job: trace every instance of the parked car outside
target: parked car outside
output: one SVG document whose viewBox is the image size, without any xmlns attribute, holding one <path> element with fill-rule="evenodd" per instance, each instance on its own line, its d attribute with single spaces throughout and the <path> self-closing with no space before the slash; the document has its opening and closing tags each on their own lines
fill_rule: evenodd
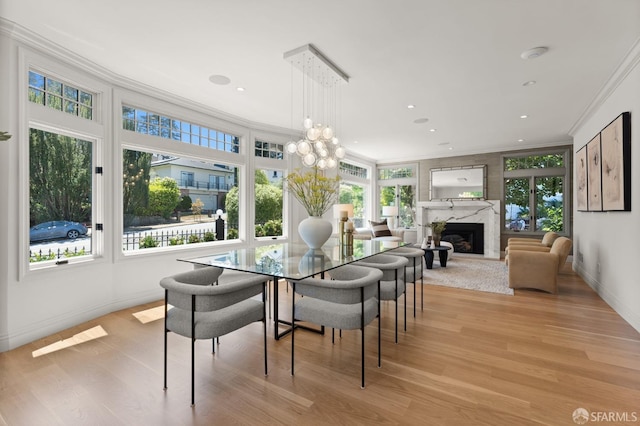
<svg viewBox="0 0 640 426">
<path fill-rule="evenodd" d="M 36 225 L 30 228 L 30 242 L 36 241 L 66 238 L 71 239 L 75 239 L 82 235 L 86 235 L 88 231 L 84 225 L 80 223 L 69 221 L 48 221 Z"/>
</svg>

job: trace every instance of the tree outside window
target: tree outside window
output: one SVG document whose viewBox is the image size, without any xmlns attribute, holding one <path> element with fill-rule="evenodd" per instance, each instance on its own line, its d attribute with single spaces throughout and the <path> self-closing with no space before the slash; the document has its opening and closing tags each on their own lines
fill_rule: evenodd
<svg viewBox="0 0 640 426">
<path fill-rule="evenodd" d="M 92 220 L 93 165 L 92 142 L 42 130 L 31 128 L 29 132 L 29 161 L 30 173 L 29 182 L 30 262 L 46 261 L 91 254 L 92 248 L 91 238 Z"/>
<path fill-rule="evenodd" d="M 505 158 L 504 164 L 505 190 L 505 228 L 512 231 L 537 231 L 544 232 L 548 231 L 563 232 L 565 228 L 565 210 L 564 197 L 566 177 L 565 156 L 564 152 L 555 154 L 535 155 Z"/>
</svg>

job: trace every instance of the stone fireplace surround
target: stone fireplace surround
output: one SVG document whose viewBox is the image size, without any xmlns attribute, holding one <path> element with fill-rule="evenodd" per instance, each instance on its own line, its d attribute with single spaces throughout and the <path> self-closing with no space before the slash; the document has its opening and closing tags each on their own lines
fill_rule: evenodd
<svg viewBox="0 0 640 426">
<path fill-rule="evenodd" d="M 416 220 L 418 225 L 418 241 L 420 242 L 431 233 L 429 224 L 434 221 L 438 221 L 472 223 L 480 223 L 484 224 L 484 258 L 500 259 L 500 200 L 448 200 L 446 201 L 435 201 L 417 202 Z"/>
</svg>

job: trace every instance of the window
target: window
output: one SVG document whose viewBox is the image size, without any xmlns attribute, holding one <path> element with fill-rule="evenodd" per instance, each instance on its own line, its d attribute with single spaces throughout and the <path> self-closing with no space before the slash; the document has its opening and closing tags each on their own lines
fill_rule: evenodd
<svg viewBox="0 0 640 426">
<path fill-rule="evenodd" d="M 568 168 L 566 164 L 567 152 L 552 153 L 537 155 L 528 155 L 513 157 L 504 157 L 504 172 L 505 228 L 510 231 L 520 231 L 543 232 L 551 231 L 562 232 L 566 231 L 566 211 L 567 207 L 564 202 L 565 186 L 568 181 Z"/>
<path fill-rule="evenodd" d="M 378 176 L 379 180 L 385 180 L 407 178 L 413 178 L 415 167 L 386 167 L 378 169 Z"/>
<path fill-rule="evenodd" d="M 339 162 L 339 174 L 341 178 L 339 192 L 339 204 L 352 204 L 354 208 L 354 215 L 352 219 L 355 227 L 368 227 L 367 219 L 372 219 L 371 210 L 372 195 L 371 194 L 371 168 L 366 166 L 355 164 L 349 161 L 343 160 Z"/>
<path fill-rule="evenodd" d="M 159 153 L 152 153 L 130 149 L 123 149 L 123 218 L 124 228 L 122 246 L 125 253 L 146 249 L 201 243 L 236 238 L 238 234 L 238 186 L 211 185 L 212 179 L 214 183 L 219 179 L 237 182 L 237 167 L 211 163 Z M 226 210 L 228 221 L 221 223 L 215 220 L 219 218 L 215 214 L 218 209 Z"/>
<path fill-rule="evenodd" d="M 357 177 L 364 179 L 368 179 L 368 169 L 364 167 L 358 166 L 344 161 L 340 161 L 339 167 L 339 171 L 343 176 L 345 175 Z"/>
<path fill-rule="evenodd" d="M 105 88 L 100 83 L 90 80 L 75 84 L 69 84 L 63 79 L 31 69 L 24 69 L 27 79 L 21 96 L 25 103 L 28 127 L 28 143 L 19 147 L 25 159 L 25 178 L 28 201 L 25 210 L 21 209 L 23 238 L 21 243 L 29 249 L 22 251 L 21 273 L 31 270 L 44 269 L 59 265 L 83 262 L 99 256 L 102 251 L 101 219 L 103 215 L 100 204 L 102 188 L 101 146 L 102 126 L 97 120 L 96 108 L 99 103 L 99 92 L 87 90 L 88 86 Z M 57 65 L 48 64 L 49 68 L 65 74 L 65 70 Z"/>
<path fill-rule="evenodd" d="M 127 106 L 122 106 L 123 129 L 140 133 L 174 140 L 189 144 L 205 147 L 216 150 L 235 153 L 239 153 L 239 137 L 192 123 L 172 118 L 140 109 Z"/>
<path fill-rule="evenodd" d="M 29 71 L 29 84 L 28 95 L 29 101 L 38 104 L 47 106 L 50 108 L 61 111 L 86 119 L 92 120 L 94 115 L 93 112 L 93 103 L 94 95 L 90 93 L 43 75 L 34 71 Z"/>
<path fill-rule="evenodd" d="M 284 145 L 282 144 L 266 142 L 255 140 L 255 156 L 258 157 L 268 158 L 282 160 L 284 159 Z"/>
<path fill-rule="evenodd" d="M 194 186 L 194 173 L 192 172 L 188 172 L 182 171 L 181 174 L 181 179 L 179 183 L 180 187 L 185 187 Z"/>
<path fill-rule="evenodd" d="M 367 217 L 366 205 L 365 186 L 353 183 L 341 181 L 339 191 L 339 204 L 352 204 L 354 208 L 354 216 L 352 220 L 355 227 L 365 227 L 367 226 L 365 217 Z"/>
<path fill-rule="evenodd" d="M 416 216 L 416 166 L 412 165 L 404 165 L 402 166 L 394 166 L 382 167 L 378 169 L 379 206 L 378 215 L 384 218 L 383 213 L 383 207 L 388 206 L 398 206 L 397 216 L 387 217 L 390 227 L 396 227 L 411 228 L 415 226 Z"/>
<path fill-rule="evenodd" d="M 264 170 L 255 170 L 255 237 L 273 237 L 282 235 L 283 215 L 283 171 L 279 170 Z"/>
<path fill-rule="evenodd" d="M 43 262 L 52 263 L 92 254 L 93 212 L 92 190 L 93 186 L 93 142 L 32 128 L 29 131 L 29 220 L 30 224 L 29 235 L 30 244 L 29 261 L 32 264 Z"/>
</svg>

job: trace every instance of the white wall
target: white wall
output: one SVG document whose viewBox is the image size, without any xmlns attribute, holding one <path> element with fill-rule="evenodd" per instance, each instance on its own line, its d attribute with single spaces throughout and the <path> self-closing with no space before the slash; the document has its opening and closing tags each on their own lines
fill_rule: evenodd
<svg viewBox="0 0 640 426">
<path fill-rule="evenodd" d="M 640 39 L 630 54 L 594 102 L 583 118 L 571 132 L 574 138 L 574 153 L 588 142 L 601 130 L 621 113 L 627 111 L 631 112 L 631 198 L 632 210 L 628 212 L 582 212 L 574 211 L 573 233 L 574 237 L 574 268 L 603 299 L 636 329 L 640 332 L 640 139 Z"/>
</svg>

